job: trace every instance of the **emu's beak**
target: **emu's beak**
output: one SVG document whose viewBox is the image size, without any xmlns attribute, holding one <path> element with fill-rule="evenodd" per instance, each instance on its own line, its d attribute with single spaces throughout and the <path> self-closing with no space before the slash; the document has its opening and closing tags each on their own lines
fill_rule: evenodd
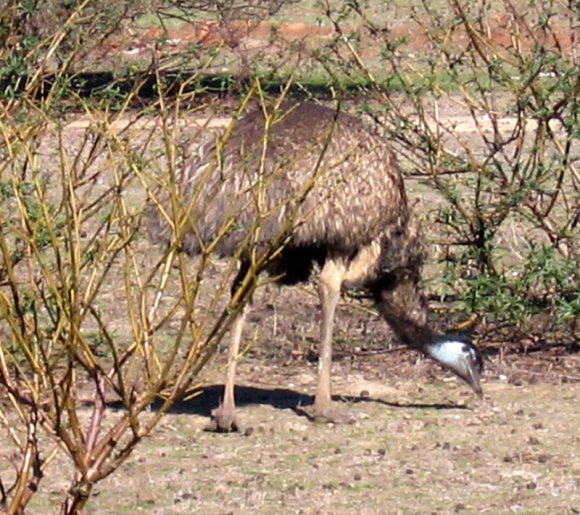
<svg viewBox="0 0 580 515">
<path fill-rule="evenodd" d="M 464 367 L 465 373 L 460 376 L 474 391 L 480 398 L 483 398 L 483 391 L 480 382 L 481 374 L 479 370 L 471 362 L 470 364 L 468 359 L 464 359 Z"/>
</svg>

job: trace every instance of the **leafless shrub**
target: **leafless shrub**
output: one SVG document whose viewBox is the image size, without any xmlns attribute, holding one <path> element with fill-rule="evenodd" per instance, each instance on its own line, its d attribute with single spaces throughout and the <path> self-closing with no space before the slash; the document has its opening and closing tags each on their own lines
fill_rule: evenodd
<svg viewBox="0 0 580 515">
<path fill-rule="evenodd" d="M 165 252 L 154 252 L 141 233 L 141 218 L 148 195 L 162 182 L 178 204 L 177 189 L 171 186 L 179 158 L 180 120 L 189 121 L 181 93 L 174 102 L 164 98 L 165 86 L 160 79 L 157 89 L 159 95 L 154 117 L 130 110 L 139 87 L 121 97 L 113 88 L 97 99 L 75 99 L 84 112 L 85 125 L 68 124 L 58 107 L 63 86 L 56 81 L 40 102 L 31 83 L 11 95 L 0 111 L 0 316 L 0 389 L 3 398 L 0 408 L 0 425 L 11 449 L 0 458 L 0 504 L 9 513 L 23 513 L 56 458 L 64 453 L 69 458 L 74 472 L 68 492 L 63 492 L 62 513 L 81 513 L 95 484 L 116 471 L 177 400 L 195 391 L 195 378 L 211 356 L 230 323 L 257 284 L 256 276 L 268 253 L 255 257 L 245 279 L 247 283 L 232 300 L 229 286 L 236 270 L 235 262 L 223 271 L 217 289 L 203 290 L 203 280 L 213 270 L 209 251 L 194 262 L 177 252 L 182 244 L 179 231 Z M 69 28 L 64 26 L 48 37 L 55 50 Z M 114 417 L 106 407 L 113 400 L 124 408 Z M 203 137 L 205 126 L 195 132 L 187 125 L 190 137 Z M 185 213 L 171 219 L 175 228 L 183 224 Z M 270 253 L 283 243 L 281 237 L 270 245 Z M 76 16 L 90 15 L 79 7 Z M 216 238 L 216 244 L 226 233 L 226 227 Z M 258 93 L 260 88 L 248 92 L 248 98 Z M 155 400 L 156 411 L 149 410 Z"/>
</svg>

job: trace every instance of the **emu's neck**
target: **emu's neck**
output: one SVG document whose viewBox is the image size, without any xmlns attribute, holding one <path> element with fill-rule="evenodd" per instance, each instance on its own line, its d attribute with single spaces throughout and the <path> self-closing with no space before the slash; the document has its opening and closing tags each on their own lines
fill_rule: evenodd
<svg viewBox="0 0 580 515">
<path fill-rule="evenodd" d="M 430 355 L 430 349 L 437 336 L 428 326 L 428 308 L 414 281 L 400 282 L 394 289 L 391 284 L 386 288 L 377 288 L 374 293 L 376 304 L 383 317 L 396 334 L 403 344 Z"/>
<path fill-rule="evenodd" d="M 387 304 L 381 303 L 379 308 L 384 318 L 396 334 L 403 344 L 431 355 L 430 348 L 435 340 L 435 334 L 427 325 L 420 324 L 414 321 L 409 317 L 394 311 Z"/>
</svg>

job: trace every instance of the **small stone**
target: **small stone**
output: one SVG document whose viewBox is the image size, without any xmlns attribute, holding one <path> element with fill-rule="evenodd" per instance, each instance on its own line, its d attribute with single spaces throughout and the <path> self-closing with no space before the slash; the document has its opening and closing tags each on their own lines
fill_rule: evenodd
<svg viewBox="0 0 580 515">
<path fill-rule="evenodd" d="M 380 448 L 382 449 L 378 449 L 378 451 L 377 451 L 379 455 L 384 456 L 386 455 L 386 449 L 384 448 Z"/>
<path fill-rule="evenodd" d="M 362 479 L 362 475 L 359 473 L 355 473 L 353 477 L 354 480 L 356 481 L 360 481 Z"/>
<path fill-rule="evenodd" d="M 370 396 L 370 392 L 367 390 L 362 390 L 359 395 L 363 398 L 368 398 Z"/>
<path fill-rule="evenodd" d="M 248 437 L 252 435 L 254 432 L 254 428 L 252 427 L 247 427 L 244 432 L 244 436 Z"/>
<path fill-rule="evenodd" d="M 412 475 L 414 474 L 414 470 L 410 468 L 409 468 L 405 470 L 405 473 L 408 475 Z"/>
</svg>

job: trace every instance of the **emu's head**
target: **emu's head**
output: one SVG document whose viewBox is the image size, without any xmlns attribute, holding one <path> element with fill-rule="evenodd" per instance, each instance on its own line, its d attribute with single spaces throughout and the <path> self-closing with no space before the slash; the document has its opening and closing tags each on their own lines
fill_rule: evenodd
<svg viewBox="0 0 580 515">
<path fill-rule="evenodd" d="M 383 316 L 403 343 L 422 352 L 456 375 L 466 383 L 481 397 L 482 393 L 480 378 L 483 371 L 483 361 L 480 351 L 472 342 L 465 338 L 451 335 L 443 335 L 431 330 L 428 325 L 428 309 L 426 301 L 419 287 L 419 270 L 415 267 L 396 269 L 384 276 L 380 289 L 375 294 L 378 306 Z"/>
<path fill-rule="evenodd" d="M 483 371 L 483 360 L 480 351 L 470 340 L 460 337 L 448 335 L 438 335 L 434 334 L 432 339 L 425 349 L 425 353 L 444 367 L 454 373 L 471 387 L 476 392 L 478 396 L 482 397 L 483 393 L 480 382 L 480 378 Z"/>
</svg>

